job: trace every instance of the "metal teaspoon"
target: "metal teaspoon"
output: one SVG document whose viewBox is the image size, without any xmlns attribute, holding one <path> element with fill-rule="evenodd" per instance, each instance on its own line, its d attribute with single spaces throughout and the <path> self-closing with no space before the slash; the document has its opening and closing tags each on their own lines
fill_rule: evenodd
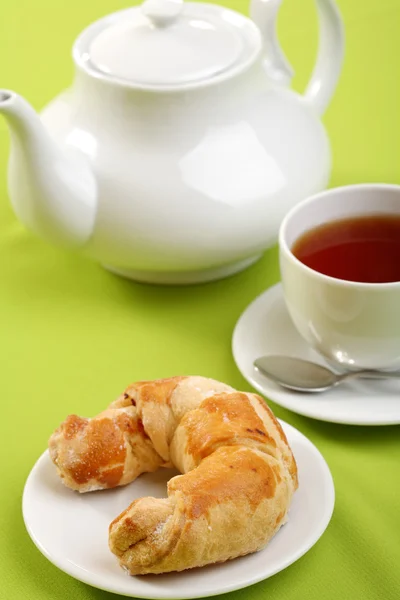
<svg viewBox="0 0 400 600">
<path fill-rule="evenodd" d="M 323 392 L 347 380 L 362 377 L 381 379 L 391 378 L 400 379 L 400 372 L 386 372 L 374 370 L 362 370 L 338 374 L 333 372 L 328 368 L 313 362 L 294 357 L 273 355 L 260 357 L 253 362 L 254 368 L 271 380 L 288 389 L 301 392 Z"/>
</svg>

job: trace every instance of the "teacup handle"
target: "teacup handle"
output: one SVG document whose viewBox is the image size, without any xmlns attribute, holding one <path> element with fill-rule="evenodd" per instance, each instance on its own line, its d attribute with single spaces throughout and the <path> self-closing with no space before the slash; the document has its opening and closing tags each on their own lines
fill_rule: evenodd
<svg viewBox="0 0 400 600">
<path fill-rule="evenodd" d="M 336 87 L 342 64 L 344 52 L 344 39 L 343 22 L 336 4 L 334 0 L 316 0 L 320 29 L 320 39 L 317 60 L 310 80 L 305 92 L 305 97 L 314 107 L 319 114 L 323 113 L 327 106 Z M 288 86 L 293 75 L 293 70 L 286 58 L 279 44 L 276 28 L 278 10 L 282 0 L 251 0 L 250 14 L 253 20 L 259 28 L 263 36 L 265 57 L 264 64 L 269 77 Z"/>
</svg>

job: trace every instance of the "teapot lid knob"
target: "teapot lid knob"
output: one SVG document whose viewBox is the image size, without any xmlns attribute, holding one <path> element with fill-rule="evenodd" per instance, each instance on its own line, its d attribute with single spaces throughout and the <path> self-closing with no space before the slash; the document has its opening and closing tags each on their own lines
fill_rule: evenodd
<svg viewBox="0 0 400 600">
<path fill-rule="evenodd" d="M 142 5 L 142 13 L 151 21 L 154 26 L 160 27 L 167 26 L 178 18 L 183 8 L 183 0 L 146 0 Z"/>
</svg>

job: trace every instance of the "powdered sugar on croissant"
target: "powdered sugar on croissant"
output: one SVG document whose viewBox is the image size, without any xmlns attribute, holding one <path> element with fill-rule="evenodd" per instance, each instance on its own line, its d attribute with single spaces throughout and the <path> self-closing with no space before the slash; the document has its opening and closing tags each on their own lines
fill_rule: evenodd
<svg viewBox="0 0 400 600">
<path fill-rule="evenodd" d="M 144 472 L 154 471 L 161 466 L 175 466 L 184 474 L 169 480 L 167 499 L 143 498 L 135 501 L 110 524 L 109 543 L 112 551 L 132 574 L 158 573 L 189 568 L 226 560 L 258 550 L 267 543 L 285 521 L 293 493 L 297 487 L 297 473 L 296 464 L 281 427 L 263 400 L 258 395 L 237 392 L 225 384 L 202 377 L 175 377 L 170 379 L 133 383 L 107 410 L 92 419 L 69 416 L 50 438 L 50 455 L 66 485 L 81 492 L 114 487 L 128 483 Z"/>
</svg>

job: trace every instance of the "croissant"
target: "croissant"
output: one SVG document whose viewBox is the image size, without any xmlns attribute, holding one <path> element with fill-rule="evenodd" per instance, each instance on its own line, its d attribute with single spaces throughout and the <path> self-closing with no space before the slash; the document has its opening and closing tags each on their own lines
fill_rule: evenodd
<svg viewBox="0 0 400 600">
<path fill-rule="evenodd" d="M 168 499 L 157 499 L 149 497 L 136 500 L 109 525 L 109 547 L 131 575 L 177 571 L 223 561 L 254 552 L 264 547 L 286 521 L 291 499 L 298 485 L 296 463 L 281 426 L 263 400 L 257 394 L 238 392 L 224 384 L 211 379 L 190 376 L 134 383 L 103 412 L 92 419 L 69 416 L 53 434 L 49 442 L 50 455 L 65 485 L 80 492 L 111 488 L 129 483 L 142 473 L 154 471 L 160 467 L 174 466 L 183 474 L 172 478 L 168 484 Z"/>
</svg>

